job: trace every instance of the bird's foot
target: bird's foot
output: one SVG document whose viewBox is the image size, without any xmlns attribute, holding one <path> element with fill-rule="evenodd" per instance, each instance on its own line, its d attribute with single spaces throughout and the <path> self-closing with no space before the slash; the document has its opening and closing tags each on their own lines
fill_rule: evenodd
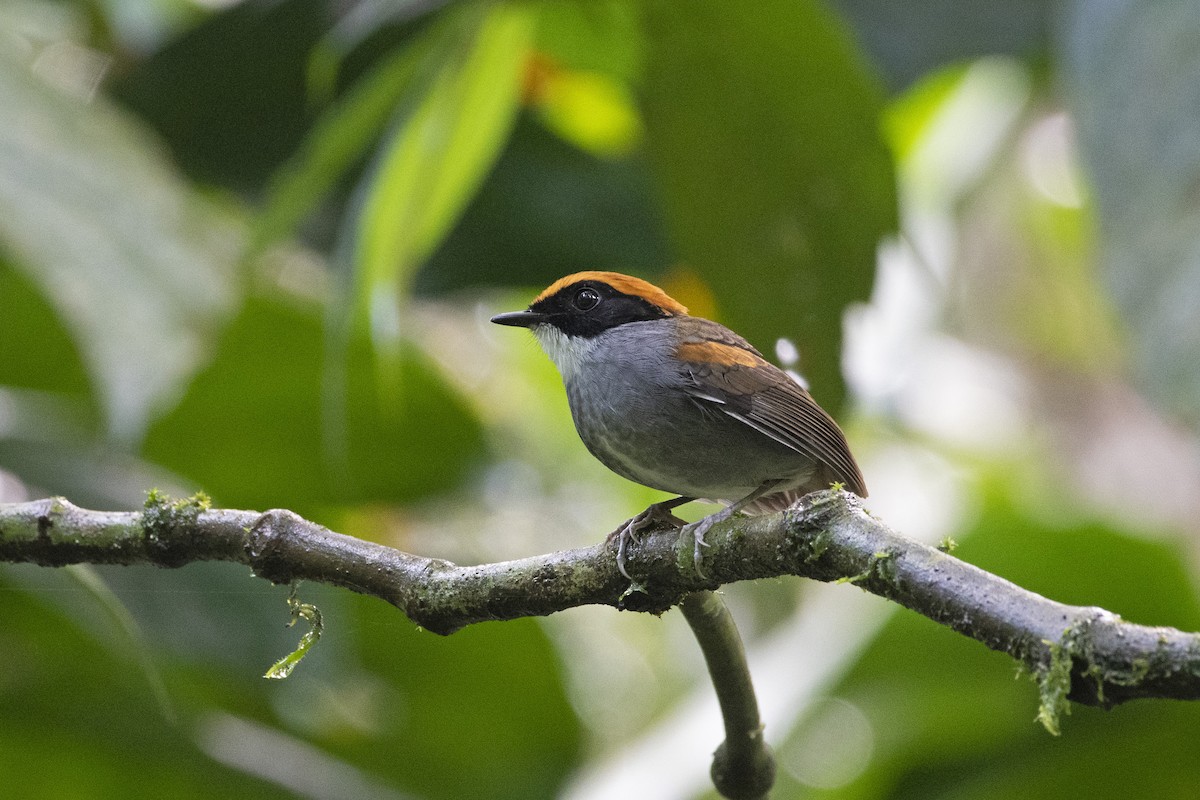
<svg viewBox="0 0 1200 800">
<path fill-rule="evenodd" d="M 644 511 L 624 523 L 607 536 L 606 542 L 611 542 L 615 539 L 618 543 L 617 564 L 619 572 L 628 580 L 633 580 L 626 568 L 626 559 L 627 547 L 630 540 L 637 541 L 644 531 L 662 527 L 683 528 L 687 523 L 672 513 L 673 509 L 684 502 L 688 502 L 691 498 L 677 498 L 648 506 Z"/>
<path fill-rule="evenodd" d="M 737 510 L 734 506 L 730 506 L 683 527 L 681 535 L 690 535 L 693 540 L 693 567 L 700 578 L 708 578 L 701 567 L 703 556 L 703 548 L 710 546 L 705 540 L 706 533 L 716 524 L 728 520 Z"/>
</svg>

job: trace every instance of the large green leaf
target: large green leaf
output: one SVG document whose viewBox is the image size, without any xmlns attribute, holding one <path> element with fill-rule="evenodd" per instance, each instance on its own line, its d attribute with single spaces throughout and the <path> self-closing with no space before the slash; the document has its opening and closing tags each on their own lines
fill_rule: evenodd
<svg viewBox="0 0 1200 800">
<path fill-rule="evenodd" d="M 336 504 L 378 501 L 404 501 L 453 486 L 480 454 L 481 435 L 477 421 L 415 348 L 401 349 L 398 368 L 402 396 L 385 396 L 376 380 L 372 351 L 362 339 L 354 339 L 345 351 L 345 363 L 330 363 L 322 323 L 323 309 L 315 305 L 296 305 L 288 301 L 253 297 L 223 336 L 215 361 L 200 373 L 177 408 L 150 429 L 143 454 L 194 481 L 224 505 L 248 507 L 283 506 L 303 513 Z M 325 391 L 330 381 L 340 381 L 337 392 Z"/>
<path fill-rule="evenodd" d="M 748 5 L 712 0 L 651 3 L 647 15 L 649 52 L 645 96 L 647 143 L 679 257 L 714 288 L 722 320 L 769 353 L 778 337 L 794 337 L 802 354 L 800 369 L 809 377 L 819 398 L 835 408 L 842 392 L 839 364 L 842 310 L 848 303 L 866 299 L 872 284 L 876 246 L 881 236 L 895 227 L 896 213 L 891 163 L 880 136 L 881 93 L 840 25 L 820 4 L 803 0 L 769 0 Z"/>
<path fill-rule="evenodd" d="M 559 659 L 539 624 L 532 620 L 476 625 L 444 639 L 418 629 L 393 609 L 373 598 L 348 597 L 353 608 L 358 660 L 363 670 L 389 688 L 371 714 L 378 724 L 373 739 L 333 734 L 321 742 L 332 751 L 378 775 L 388 775 L 397 786 L 431 800 L 473 798 L 480 800 L 547 800 L 559 796 L 557 791 L 580 757 L 580 724 L 566 697 Z M 321 647 L 338 643 L 323 638 Z"/>
<path fill-rule="evenodd" d="M 539 54 L 573 69 L 599 72 L 626 83 L 636 83 L 644 67 L 645 44 L 637 5 L 624 0 L 589 0 L 585 3 L 544 2 L 540 15 L 536 46 Z"/>
<path fill-rule="evenodd" d="M 1152 3 L 1118 0 L 1106 3 L 1074 3 L 1067 17 L 1062 41 L 1065 72 L 1077 121 L 1083 164 L 1094 188 L 1104 278 L 1129 334 L 1131 368 L 1142 388 L 1161 407 L 1200 429 L 1200 274 L 1200 136 L 1200 5 L 1190 0 L 1164 0 Z"/>
<path fill-rule="evenodd" d="M 0 394 L 3 398 L 5 423 L 0 426 L 0 467 L 48 494 L 62 494 L 85 507 L 117 508 L 141 503 L 146 487 L 160 481 L 162 476 L 150 477 L 144 463 L 96 445 L 101 419 L 96 397 L 77 342 L 72 339 L 55 308 L 38 292 L 33 281 L 0 259 Z"/>
<path fill-rule="evenodd" d="M 518 109 L 523 68 L 535 27 L 533 6 L 516 3 L 476 3 L 451 11 L 452 36 L 440 41 L 438 70 L 428 82 L 418 83 L 414 92 L 403 99 L 393 135 L 387 140 L 368 179 L 356 232 L 356 314 L 395 306 L 414 272 L 448 232 L 501 151 Z"/>
<path fill-rule="evenodd" d="M 260 673 L 300 635 L 285 627 L 287 590 L 254 579 L 244 567 L 206 563 L 169 571 L 145 567 L 103 569 L 140 628 L 139 645 L 167 686 L 166 708 L 158 706 L 128 641 L 62 571 L 0 564 L 0 660 L 0 770 L 7 798 L 118 798 L 331 797 L 390 800 L 399 798 L 529 800 L 552 798 L 580 756 L 580 724 L 565 696 L 559 659 L 539 624 L 531 620 L 473 627 L 446 639 L 421 631 L 386 602 L 308 583 L 299 595 L 324 611 L 327 635 L 287 681 L 263 681 Z"/>
<path fill-rule="evenodd" d="M 133 61 L 111 84 L 110 91 L 152 125 L 167 142 L 177 163 L 195 180 L 257 193 L 276 167 L 296 148 L 312 118 L 307 76 L 310 53 L 330 25 L 333 8 L 326 0 L 280 0 L 208 6 L 219 9 L 142 61 Z"/>
<path fill-rule="evenodd" d="M 94 398 L 78 344 L 71 337 L 53 306 L 37 290 L 32 280 L 0 256 L 0 349 L 0 385 L 4 385 L 55 393 L 78 401 L 90 411 Z"/>
<path fill-rule="evenodd" d="M 170 701 L 182 719 L 169 719 L 138 670 L 128 646 L 63 573 L 30 566 L 5 566 L 0 572 L 0 658 L 5 666 L 0 681 L 0 772 L 4 777 L 4 795 L 32 800 L 130 798 L 295 797 L 291 793 L 217 763 L 196 747 L 190 735 L 193 713 L 221 698 L 242 715 L 262 715 L 264 703 L 255 701 L 254 681 L 231 670 L 212 669 L 209 679 L 175 669 L 163 660 L 156 661 L 175 690 Z M 62 613 L 70 605 L 84 614 Z M 40 585 L 40 592 L 16 591 Z M 156 594 L 160 607 L 171 605 Z M 211 617 L 200 620 L 201 625 L 213 623 Z"/>
<path fill-rule="evenodd" d="M 446 639 L 418 629 L 398 611 L 380 600 L 312 584 L 300 586 L 300 598 L 322 608 L 327 634 L 287 681 L 263 681 L 261 672 L 299 638 L 298 630 L 285 628 L 287 590 L 254 579 L 244 567 L 206 563 L 169 571 L 140 567 L 102 570 L 139 624 L 145 654 L 165 680 L 169 710 L 158 708 L 127 641 L 60 570 L 0 564 L 0 659 L 0 768 L 7 796 L 25 798 L 142 798 L 307 797 L 532 800 L 552 798 L 580 757 L 580 724 L 565 695 L 560 661 L 541 626 L 532 620 L 474 626 Z M 330 793 L 331 766 L 350 783 Z M 273 782 L 255 780 L 254 774 L 276 776 Z"/>
<path fill-rule="evenodd" d="M 236 301 L 232 270 L 242 240 L 238 227 L 188 188 L 173 171 L 148 133 L 99 97 L 86 103 L 42 82 L 6 51 L 0 51 L 0 108 L 5 109 L 0 138 L 0 246 L 7 250 L 14 266 L 24 271 L 58 312 L 77 343 L 99 395 L 110 433 L 119 439 L 136 440 L 149 418 L 171 400 L 205 357 L 210 340 Z"/>
</svg>

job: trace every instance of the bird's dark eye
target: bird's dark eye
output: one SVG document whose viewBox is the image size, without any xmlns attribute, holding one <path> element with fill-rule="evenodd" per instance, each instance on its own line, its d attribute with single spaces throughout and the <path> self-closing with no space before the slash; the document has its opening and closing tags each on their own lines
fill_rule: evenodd
<svg viewBox="0 0 1200 800">
<path fill-rule="evenodd" d="M 573 302 L 576 308 L 582 311 L 588 311 L 596 307 L 600 302 L 601 298 L 599 294 L 596 290 L 589 288 L 582 288 L 575 294 Z"/>
</svg>

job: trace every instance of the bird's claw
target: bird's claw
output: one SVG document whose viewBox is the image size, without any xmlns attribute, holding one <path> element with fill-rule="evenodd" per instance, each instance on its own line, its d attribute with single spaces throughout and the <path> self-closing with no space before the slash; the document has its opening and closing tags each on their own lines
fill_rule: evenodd
<svg viewBox="0 0 1200 800">
<path fill-rule="evenodd" d="M 628 543 L 632 539 L 636 541 L 644 531 L 664 526 L 682 528 L 688 524 L 670 511 L 676 505 L 670 501 L 653 504 L 634 517 L 628 520 L 607 536 L 606 541 L 611 542 L 615 539 L 618 543 L 616 560 L 619 572 L 630 581 L 634 580 L 626 568 L 626 556 Z"/>
<path fill-rule="evenodd" d="M 703 578 L 707 577 L 701 566 L 702 560 L 702 549 L 710 545 L 703 539 L 711 527 L 710 516 L 684 527 L 681 536 L 691 536 L 693 546 L 693 567 L 698 577 Z"/>
<path fill-rule="evenodd" d="M 705 540 L 705 536 L 713 526 L 730 518 L 734 512 L 734 507 L 728 507 L 684 527 L 683 531 L 692 536 L 693 540 L 693 567 L 698 577 L 706 580 L 707 576 L 701 567 L 703 556 L 703 548 L 711 546 Z"/>
</svg>

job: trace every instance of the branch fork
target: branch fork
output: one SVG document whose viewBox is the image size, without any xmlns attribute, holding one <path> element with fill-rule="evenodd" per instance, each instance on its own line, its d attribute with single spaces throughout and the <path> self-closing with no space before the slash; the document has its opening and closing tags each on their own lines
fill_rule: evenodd
<svg viewBox="0 0 1200 800">
<path fill-rule="evenodd" d="M 695 571 L 692 541 L 682 541 L 675 529 L 646 532 L 630 543 L 626 565 L 633 582 L 620 573 L 615 542 L 488 565 L 464 566 L 405 553 L 385 546 L 339 534 L 282 509 L 261 512 L 213 509 L 204 496 L 175 502 L 151 492 L 143 512 L 105 512 L 80 509 L 61 497 L 0 506 L 0 561 L 58 566 L 75 563 L 150 564 L 170 568 L 197 561 L 226 561 L 246 564 L 260 577 L 280 584 L 312 579 L 389 601 L 425 629 L 444 635 L 476 622 L 545 615 L 589 603 L 660 614 L 680 604 L 704 648 L 712 628 L 724 625 L 714 590 L 727 583 L 788 575 L 849 583 L 895 602 L 1016 659 L 1038 680 L 1042 698 L 1039 718 L 1052 733 L 1071 702 L 1107 707 L 1138 698 L 1200 699 L 1200 634 L 1133 624 L 1101 608 L 1065 605 L 1038 595 L 939 550 L 900 536 L 865 511 L 856 496 L 833 488 L 806 496 L 784 513 L 720 521 L 706 535 L 703 577 Z M 766 775 L 752 688 L 726 710 L 726 719 L 739 718 L 717 758 L 722 767 L 759 761 L 751 776 Z M 736 636 L 704 651 L 715 680 L 723 669 L 711 656 L 745 667 Z"/>
</svg>

